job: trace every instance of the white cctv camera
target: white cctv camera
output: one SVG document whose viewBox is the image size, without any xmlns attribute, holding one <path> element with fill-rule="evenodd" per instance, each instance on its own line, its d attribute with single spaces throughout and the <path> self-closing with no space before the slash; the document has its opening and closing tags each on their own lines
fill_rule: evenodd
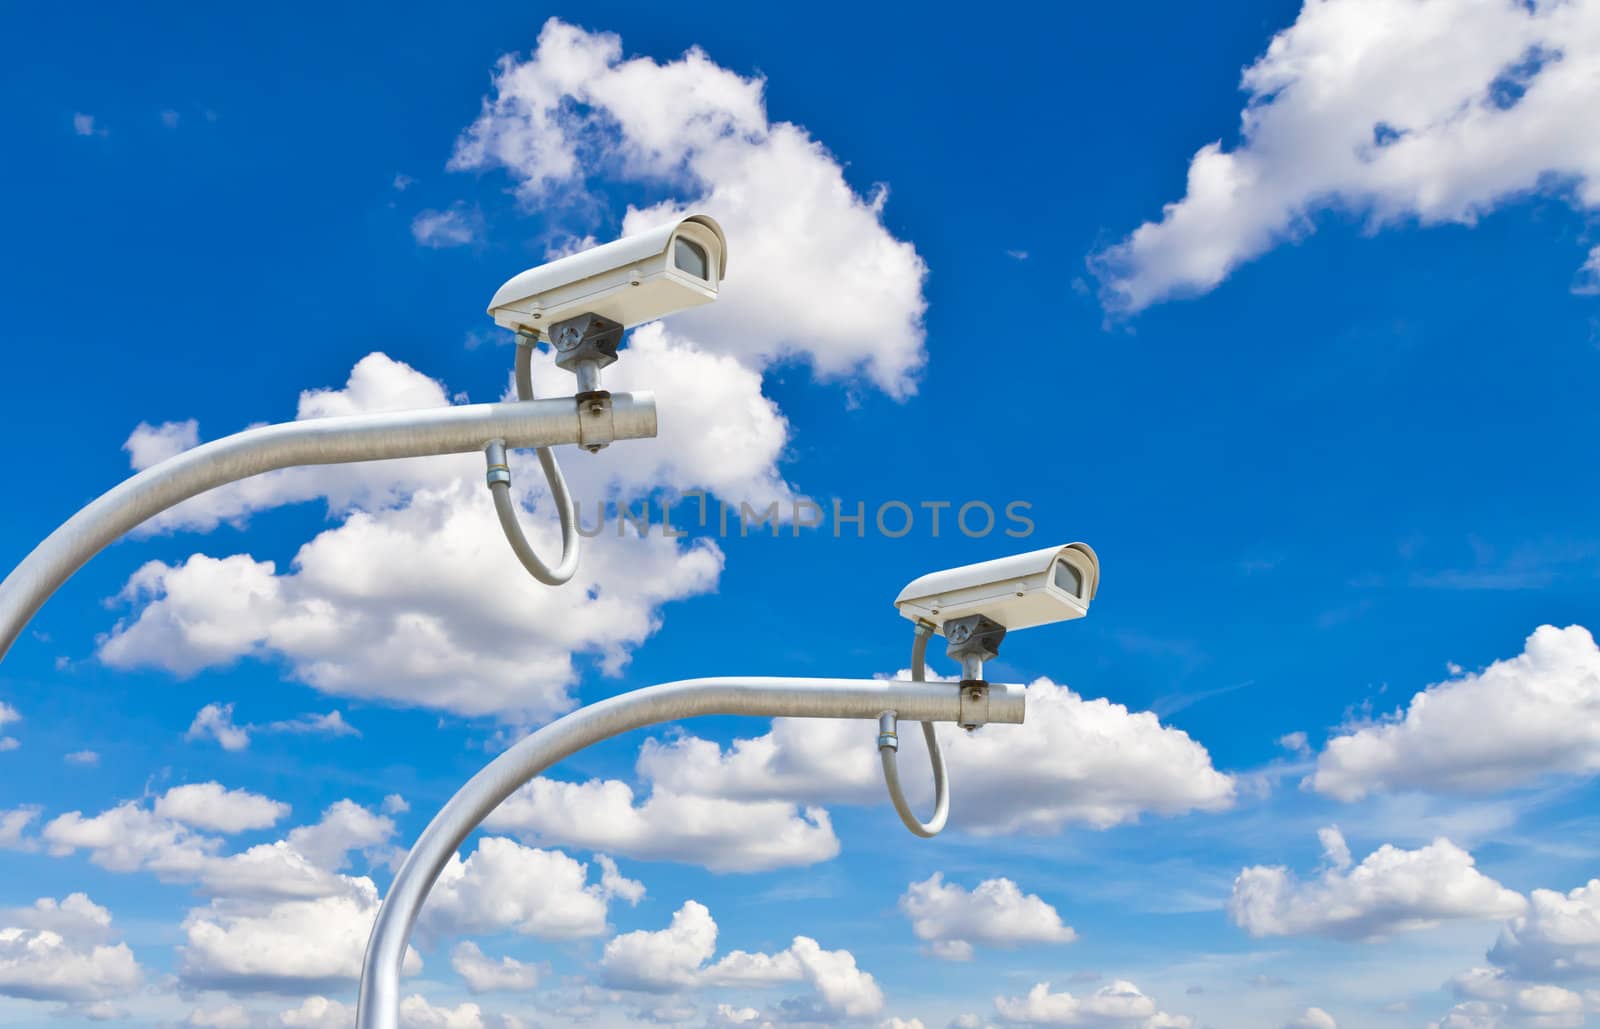
<svg viewBox="0 0 1600 1029">
<path fill-rule="evenodd" d="M 1078 542 L 932 573 L 914 580 L 902 590 L 894 603 L 902 615 L 914 621 L 931 624 L 942 632 L 946 623 L 971 616 L 983 616 L 1009 631 L 1084 617 L 1098 588 L 1099 562 L 1091 546 Z"/>
<path fill-rule="evenodd" d="M 646 232 L 624 238 L 524 271 L 500 286 L 487 309 L 499 326 L 538 335 L 555 323 L 584 314 L 596 315 L 627 328 L 715 300 L 726 269 L 726 240 L 718 223 L 708 215 L 694 214 Z"/>
</svg>

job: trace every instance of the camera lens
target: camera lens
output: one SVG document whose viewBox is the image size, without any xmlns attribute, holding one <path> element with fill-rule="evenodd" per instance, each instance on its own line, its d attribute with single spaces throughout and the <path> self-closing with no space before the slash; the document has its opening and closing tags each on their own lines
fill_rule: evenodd
<svg viewBox="0 0 1600 1029">
<path fill-rule="evenodd" d="M 1065 561 L 1057 561 L 1054 568 L 1054 585 L 1075 597 L 1081 597 L 1082 585 L 1082 578 L 1077 569 Z"/>
<path fill-rule="evenodd" d="M 676 268 L 700 279 L 709 281 L 707 254 L 703 248 L 696 243 L 679 236 L 675 241 L 674 252 L 674 264 Z"/>
</svg>

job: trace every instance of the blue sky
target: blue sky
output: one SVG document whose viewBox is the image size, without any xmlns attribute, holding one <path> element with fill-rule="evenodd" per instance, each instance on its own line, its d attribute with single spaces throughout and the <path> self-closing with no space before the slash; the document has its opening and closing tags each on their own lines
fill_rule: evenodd
<svg viewBox="0 0 1600 1029">
<path fill-rule="evenodd" d="M 1324 2 L 953 16 L 901 9 L 601 5 L 10 12 L 0 39 L 6 126 L 4 466 L 0 564 L 10 567 L 80 505 L 158 457 L 262 421 L 503 397 L 513 351 L 482 309 L 502 280 L 553 255 L 702 209 L 728 229 L 729 275 L 719 303 L 636 330 L 609 382 L 659 395 L 661 437 L 564 458 L 581 501 L 659 502 L 698 488 L 725 502 L 864 506 L 868 529 L 590 540 L 579 590 L 550 591 L 526 578 L 497 534 L 477 457 L 266 478 L 183 508 L 99 556 L 53 597 L 0 666 L 0 1025 L 348 1025 L 360 945 L 396 858 L 454 789 L 512 738 L 578 704 L 659 681 L 733 673 L 873 677 L 906 668 L 911 634 L 890 603 L 902 584 L 929 570 L 1076 539 L 1099 551 L 1104 583 L 1088 619 L 1012 635 L 990 677 L 1031 684 L 1029 723 L 951 740 L 952 829 L 931 842 L 904 834 L 881 792 L 870 726 L 718 719 L 623 737 L 563 763 L 472 842 L 419 933 L 407 1025 L 752 1025 L 1216 1027 L 1582 1026 L 1600 1013 L 1600 829 L 1593 817 L 1600 717 L 1594 445 L 1600 425 L 1600 158 L 1600 14 L 1593 3 Z M 1032 535 L 962 534 L 950 519 L 965 504 L 1026 504 Z M 550 507 L 524 454 L 516 482 L 548 544 Z M 905 536 L 876 532 L 871 513 L 896 500 L 918 513 Z M 571 388 L 541 365 L 543 392 Z"/>
</svg>

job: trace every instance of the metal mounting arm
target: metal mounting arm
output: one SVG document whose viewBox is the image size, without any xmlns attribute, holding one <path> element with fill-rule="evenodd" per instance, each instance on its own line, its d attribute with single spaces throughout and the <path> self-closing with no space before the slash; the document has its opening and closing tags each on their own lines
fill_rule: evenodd
<svg viewBox="0 0 1600 1029">
<path fill-rule="evenodd" d="M 136 474 L 87 505 L 43 541 L 0 584 L 0 659 L 5 655 L 31 617 L 73 573 L 106 546 L 151 517 L 205 491 L 264 472 L 293 466 L 344 463 L 481 451 L 490 440 L 501 439 L 510 447 L 545 447 L 582 442 L 586 429 L 575 397 L 509 403 L 466 405 L 423 410 L 313 419 L 254 428 L 197 446 Z M 649 392 L 610 395 L 610 428 L 616 439 L 654 438 L 657 430 L 655 400 Z"/>
<path fill-rule="evenodd" d="M 877 680 L 770 678 L 705 678 L 680 681 L 628 692 L 581 708 L 527 736 L 481 770 L 452 797 L 427 826 L 398 871 L 377 916 L 364 959 L 358 1006 L 357 1029 L 397 1029 L 401 969 L 411 930 L 434 881 L 471 832 L 507 797 L 553 764 L 587 746 L 630 730 L 700 715 L 739 715 L 775 717 L 876 718 L 886 705 L 925 724 L 962 718 L 962 692 L 955 683 L 884 682 Z M 1024 719 L 1025 691 L 1021 685 L 991 684 L 987 718 L 996 723 L 1020 724 Z"/>
</svg>

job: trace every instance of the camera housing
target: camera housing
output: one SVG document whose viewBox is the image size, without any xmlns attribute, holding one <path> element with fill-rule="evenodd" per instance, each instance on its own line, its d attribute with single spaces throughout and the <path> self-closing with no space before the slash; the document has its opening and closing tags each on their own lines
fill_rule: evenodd
<svg viewBox="0 0 1600 1029">
<path fill-rule="evenodd" d="M 551 324 L 582 314 L 595 314 L 628 328 L 715 300 L 726 269 L 726 241 L 720 225 L 708 215 L 693 214 L 650 230 L 574 254 L 522 272 L 505 283 L 495 293 L 487 310 L 497 324 L 508 329 L 547 334 Z"/>
<path fill-rule="evenodd" d="M 1099 561 L 1093 549 L 1085 543 L 1078 542 L 931 573 L 909 583 L 894 601 L 901 615 L 914 621 L 930 623 L 943 635 L 945 623 L 981 614 L 1009 631 L 1084 617 L 1099 585 Z"/>
</svg>

